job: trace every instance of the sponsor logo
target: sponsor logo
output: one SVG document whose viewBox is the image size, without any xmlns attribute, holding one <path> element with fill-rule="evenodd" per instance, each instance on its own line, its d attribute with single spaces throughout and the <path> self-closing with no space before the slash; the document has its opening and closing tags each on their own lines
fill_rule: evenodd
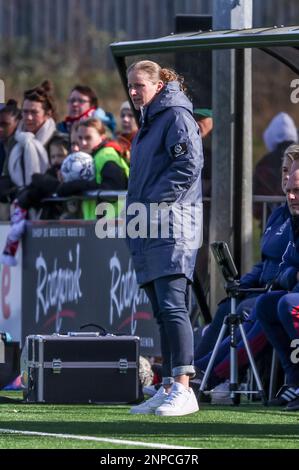
<svg viewBox="0 0 299 470">
<path fill-rule="evenodd" d="M 40 315 L 47 316 L 51 307 L 56 309 L 55 324 L 55 331 L 59 332 L 61 328 L 62 320 L 60 313 L 64 304 L 71 302 L 78 303 L 78 300 L 82 297 L 82 293 L 80 285 L 80 280 L 82 272 L 80 265 L 80 244 L 76 245 L 75 253 L 71 250 L 68 251 L 68 255 L 69 267 L 59 267 L 58 260 L 56 257 L 54 260 L 52 269 L 49 268 L 45 259 L 42 253 L 37 257 L 35 266 L 37 271 L 36 301 L 35 318 L 36 325 L 40 320 Z"/>
<path fill-rule="evenodd" d="M 111 281 L 110 294 L 109 325 L 112 325 L 120 320 L 125 309 L 130 309 L 130 316 L 117 326 L 119 331 L 129 323 L 130 323 L 130 331 L 133 336 L 136 331 L 138 319 L 148 320 L 152 318 L 151 314 L 147 312 L 138 312 L 138 307 L 149 302 L 148 298 L 143 290 L 140 289 L 137 283 L 135 271 L 132 267 L 132 261 L 130 259 L 127 271 L 122 271 L 121 263 L 116 253 L 113 256 L 110 260 Z"/>
</svg>

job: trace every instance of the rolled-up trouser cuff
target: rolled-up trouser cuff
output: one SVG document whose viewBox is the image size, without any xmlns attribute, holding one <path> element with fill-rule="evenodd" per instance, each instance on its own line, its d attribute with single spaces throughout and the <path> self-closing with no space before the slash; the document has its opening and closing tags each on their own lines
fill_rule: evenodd
<svg viewBox="0 0 299 470">
<path fill-rule="evenodd" d="M 162 384 L 165 385 L 172 385 L 174 382 L 174 378 L 172 377 L 163 377 L 162 380 Z"/>
<path fill-rule="evenodd" d="M 179 366 L 172 369 L 172 373 L 173 377 L 179 376 L 182 375 L 188 375 L 192 378 L 193 376 L 194 378 L 196 374 L 195 369 L 193 365 L 190 365 L 186 366 Z"/>
</svg>

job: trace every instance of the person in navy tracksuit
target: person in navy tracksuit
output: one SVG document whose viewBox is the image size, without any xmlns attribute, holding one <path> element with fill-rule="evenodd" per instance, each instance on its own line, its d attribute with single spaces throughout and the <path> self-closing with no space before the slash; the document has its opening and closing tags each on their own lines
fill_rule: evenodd
<svg viewBox="0 0 299 470">
<path fill-rule="evenodd" d="M 282 256 L 288 244 L 289 238 L 289 227 L 287 222 L 289 217 L 288 206 L 284 205 L 274 210 L 270 217 L 261 241 L 261 245 L 262 261 L 256 264 L 250 272 L 241 277 L 240 284 L 242 288 L 266 287 L 274 280 L 278 273 Z M 258 293 L 243 294 L 244 296 L 237 306 L 237 313 L 243 312 L 247 312 L 247 319 L 243 324 L 247 339 L 254 357 L 262 351 L 267 344 L 267 340 L 260 322 L 257 320 L 254 306 L 259 296 Z M 222 341 L 215 359 L 213 371 L 214 377 L 212 376 L 209 383 L 212 386 L 216 385 L 224 379 L 229 379 L 230 357 L 230 338 L 228 337 Z M 238 363 L 239 369 L 248 365 L 248 357 L 242 340 L 237 345 L 238 353 Z M 201 356 L 195 354 L 195 366 L 201 370 L 205 370 L 207 366 L 212 353 L 213 345 L 209 352 Z M 230 311 L 230 299 L 226 299 L 219 307 L 216 315 L 221 328 L 223 319 Z M 205 337 L 209 332 L 209 327 L 207 333 L 202 337 L 205 342 Z M 237 338 L 241 340 L 239 332 Z M 215 335 L 214 330 L 210 336 Z M 202 349 L 200 344 L 198 350 Z"/>
<path fill-rule="evenodd" d="M 290 214 L 287 203 L 275 209 L 269 218 L 261 240 L 261 261 L 253 266 L 252 270 L 240 278 L 240 287 L 245 288 L 264 287 L 271 284 L 278 274 L 281 260 L 289 241 L 289 221 Z M 249 314 L 247 321 L 243 324 L 253 357 L 261 352 L 267 344 L 267 340 L 260 323 L 256 318 L 256 314 L 253 308 L 258 297 L 257 293 L 244 294 L 238 301 L 237 313 L 246 312 Z M 204 335 L 195 352 L 195 366 L 201 370 L 205 370 L 209 361 L 215 343 L 217 338 L 225 316 L 229 314 L 230 310 L 230 299 L 228 298 L 221 302 L 212 322 Z M 229 355 L 230 341 L 228 337 L 222 341 L 215 359 L 213 373 L 210 377 L 210 386 L 214 386 L 223 380 L 229 378 L 230 362 L 230 353 Z M 285 192 L 294 155 L 299 152 L 299 146 L 290 146 L 285 152 L 281 168 L 281 182 L 282 190 Z M 248 358 L 242 340 L 237 345 L 238 353 L 238 364 L 240 368 L 247 366 L 248 362 Z M 241 340 L 239 332 L 237 337 Z"/>
<path fill-rule="evenodd" d="M 287 186 L 287 199 L 291 217 L 289 223 L 289 227 L 290 237 L 288 245 L 283 256 L 279 274 L 276 281 L 277 287 L 284 290 L 275 291 L 262 295 L 256 304 L 256 314 L 264 330 L 267 337 L 275 349 L 278 355 L 286 377 L 286 384 L 278 393 L 277 397 L 269 403 L 272 405 L 282 405 L 287 404 L 287 410 L 295 410 L 299 409 L 299 364 L 295 362 L 292 356 L 292 340 L 299 340 L 299 171 L 297 168 L 290 176 Z"/>
<path fill-rule="evenodd" d="M 141 126 L 132 143 L 131 156 L 131 168 L 128 187 L 127 202 L 127 238 L 138 282 L 145 290 L 151 302 L 154 314 L 159 327 L 161 343 L 163 384 L 154 397 L 131 409 L 131 413 L 155 414 L 166 416 L 175 416 L 189 414 L 198 411 L 198 405 L 193 390 L 189 388 L 189 379 L 195 372 L 193 361 L 193 334 L 186 303 L 188 283 L 192 281 L 196 256 L 200 243 L 202 206 L 201 175 L 203 164 L 202 144 L 199 129 L 193 117 L 193 107 L 183 90 L 181 79 L 174 71 L 160 67 L 157 63 L 148 60 L 138 62 L 130 66 L 127 72 L 129 93 L 135 108 L 141 112 Z M 157 236 L 146 231 L 145 235 L 136 236 L 129 233 L 133 225 L 137 203 L 140 208 L 140 214 L 145 213 L 142 223 L 148 222 L 153 231 L 157 230 Z M 165 206 L 155 215 L 151 212 L 158 203 Z M 169 223 L 169 236 L 162 231 Z"/>
</svg>

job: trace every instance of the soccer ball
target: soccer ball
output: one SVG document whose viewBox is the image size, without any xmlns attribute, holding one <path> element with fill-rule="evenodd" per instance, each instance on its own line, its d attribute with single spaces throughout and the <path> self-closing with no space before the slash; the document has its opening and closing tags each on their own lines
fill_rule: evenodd
<svg viewBox="0 0 299 470">
<path fill-rule="evenodd" d="M 95 178 L 95 174 L 94 163 L 92 156 L 84 152 L 79 151 L 71 154 L 66 157 L 62 164 L 61 169 L 61 174 L 64 182 L 68 182 L 78 180 L 91 180 Z"/>
</svg>

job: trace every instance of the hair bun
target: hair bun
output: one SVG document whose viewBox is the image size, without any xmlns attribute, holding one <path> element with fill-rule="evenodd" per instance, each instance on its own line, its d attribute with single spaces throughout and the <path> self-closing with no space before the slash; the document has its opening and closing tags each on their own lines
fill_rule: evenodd
<svg viewBox="0 0 299 470">
<path fill-rule="evenodd" d="M 47 93 L 51 93 L 53 90 L 53 85 L 51 81 L 49 80 L 45 80 L 41 83 L 40 88 L 41 88 Z"/>
<path fill-rule="evenodd" d="M 9 106 L 17 108 L 18 104 L 16 100 L 11 98 L 12 99 L 8 99 L 7 103 L 6 101 L 6 106 Z"/>
</svg>

